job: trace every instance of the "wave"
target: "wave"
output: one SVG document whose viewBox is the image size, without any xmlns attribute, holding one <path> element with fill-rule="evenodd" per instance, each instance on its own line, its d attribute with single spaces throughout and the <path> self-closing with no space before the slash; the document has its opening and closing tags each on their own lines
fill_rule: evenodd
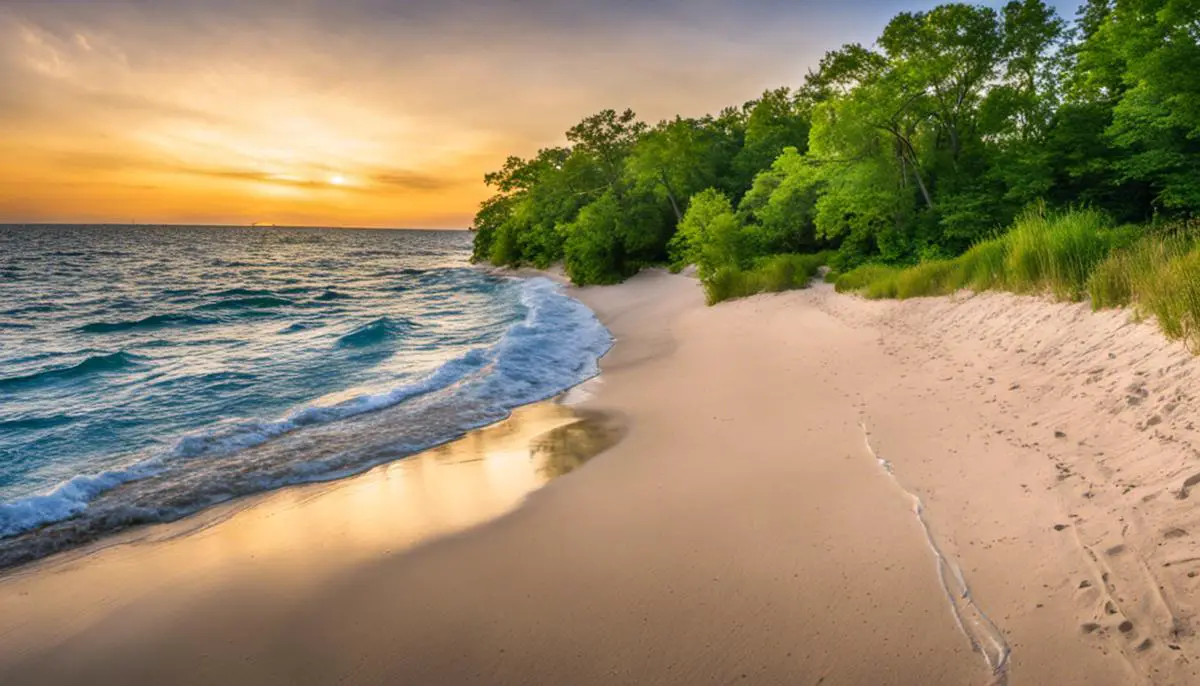
<svg viewBox="0 0 1200 686">
<path fill-rule="evenodd" d="M 150 456 L 123 469 L 72 479 L 47 493 L 0 505 L 0 540 L 58 522 L 76 533 L 54 531 L 58 548 L 124 528 L 132 523 L 174 519 L 235 496 L 285 485 L 346 476 L 455 438 L 473 428 L 501 419 L 518 406 L 552 397 L 597 374 L 599 358 L 611 347 L 612 338 L 587 307 L 565 295 L 559 286 L 544 278 L 522 281 L 520 296 L 527 313 L 492 345 L 474 348 L 444 363 L 420 379 L 381 393 L 364 394 L 335 404 L 301 406 L 274 421 L 239 422 L 183 437 L 169 450 Z M 0 549 L 0 566 L 30 559 L 28 551 Z M 388 319 L 375 321 L 350 333 L 384 330 L 407 324 Z M 386 408 L 390 411 L 367 429 L 360 424 Z M 89 519 L 89 503 L 103 503 Z M 363 447 L 370 440 L 385 441 L 387 445 Z M 15 538 L 0 548 L 23 545 Z M 45 541 L 28 544 L 46 547 Z M 286 437 L 298 431 L 294 441 Z"/>
<path fill-rule="evenodd" d="M 337 341 L 337 347 L 364 347 L 376 345 L 398 337 L 412 329 L 414 325 L 409 320 L 385 317 L 381 317 L 367 324 L 363 325 L 340 337 Z"/>
<path fill-rule="evenodd" d="M 325 327 L 325 323 L 314 322 L 296 322 L 278 331 L 277 334 L 288 334 Z"/>
<path fill-rule="evenodd" d="M 44 417 L 29 417 L 18 419 L 0 420 L 0 431 L 36 430 L 55 427 L 75 421 L 76 417 L 61 414 Z"/>
<path fill-rule="evenodd" d="M 292 306 L 294 302 L 285 298 L 270 296 L 252 296 L 228 299 L 205 304 L 195 308 L 202 311 L 217 310 L 264 309 Z"/>
<path fill-rule="evenodd" d="M 79 327 L 79 331 L 87 333 L 105 333 L 126 331 L 130 330 L 158 328 L 173 326 L 192 326 L 216 323 L 216 320 L 206 317 L 184 314 L 160 314 L 146 317 L 141 319 L 111 322 L 93 322 Z"/>
<path fill-rule="evenodd" d="M 121 351 L 115 353 L 91 356 L 72 366 L 47 369 L 31 374 L 0 379 L 0 389 L 11 389 L 17 387 L 65 381 L 93 374 L 118 371 L 139 365 L 145 358 Z"/>
<path fill-rule="evenodd" d="M 352 296 L 337 291 L 333 289 L 327 289 L 314 299 L 318 301 L 328 301 L 335 300 L 352 299 Z"/>
<path fill-rule="evenodd" d="M 0 312 L 0 315 L 11 316 L 40 313 L 45 313 L 59 311 L 66 309 L 65 307 L 55 304 L 40 304 L 21 307 Z"/>
<path fill-rule="evenodd" d="M 244 288 L 235 288 L 227 289 L 210 294 L 210 297 L 221 298 L 253 297 L 268 296 L 276 295 L 272 290 Z"/>
</svg>

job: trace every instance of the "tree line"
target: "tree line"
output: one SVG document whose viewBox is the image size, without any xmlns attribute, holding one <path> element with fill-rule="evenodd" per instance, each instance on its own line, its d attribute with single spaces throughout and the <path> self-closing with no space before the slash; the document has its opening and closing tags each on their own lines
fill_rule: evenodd
<svg viewBox="0 0 1200 686">
<path fill-rule="evenodd" d="M 954 257 L 998 233 L 1030 207 L 1087 208 L 1120 222 L 1145 224 L 1193 216 L 1200 208 L 1200 0 L 1088 0 L 1068 22 L 1041 0 L 1014 0 L 999 10 L 960 2 L 894 16 L 872 46 L 850 44 L 828 53 L 798 87 L 773 90 L 746 104 L 699 118 L 678 117 L 649 126 L 630 111 L 606 110 L 587 117 L 566 132 L 567 146 L 543 149 L 530 159 L 511 157 L 484 180 L 496 193 L 482 204 L 474 221 L 474 260 L 509 266 L 563 263 L 570 278 L 578 284 L 614 283 L 651 264 L 698 265 L 702 279 L 795 262 L 777 256 L 818 253 L 838 271 L 866 263 L 908 264 Z"/>
</svg>

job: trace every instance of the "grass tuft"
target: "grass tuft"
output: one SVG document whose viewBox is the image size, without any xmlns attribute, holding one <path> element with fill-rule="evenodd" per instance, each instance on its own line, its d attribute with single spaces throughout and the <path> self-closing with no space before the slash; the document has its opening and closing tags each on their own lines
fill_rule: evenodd
<svg viewBox="0 0 1200 686">
<path fill-rule="evenodd" d="M 891 266 L 875 264 L 865 264 L 856 268 L 838 275 L 834 281 L 836 292 L 847 292 L 860 291 L 867 288 L 871 284 L 876 283 L 881 285 L 885 282 L 893 281 L 899 269 Z M 889 296 L 877 296 L 881 297 L 891 297 Z"/>
<path fill-rule="evenodd" d="M 1002 238 L 1009 244 L 1004 273 L 1006 289 L 1021 293 L 1051 292 L 1060 300 L 1080 301 L 1087 292 L 1088 280 L 1094 268 L 1106 258 L 1111 248 L 1110 222 L 1105 214 L 1094 210 L 1075 210 L 1056 215 L 1047 213 L 1044 206 L 1037 206 L 1022 214 L 1016 221 L 1011 231 Z"/>
<path fill-rule="evenodd" d="M 760 260 L 749 269 L 725 266 L 719 269 L 703 283 L 709 305 L 730 299 L 744 297 L 765 292 L 777 292 L 807 287 L 822 265 L 826 264 L 831 256 L 829 252 L 811 254 L 784 254 L 767 257 Z"/>
</svg>

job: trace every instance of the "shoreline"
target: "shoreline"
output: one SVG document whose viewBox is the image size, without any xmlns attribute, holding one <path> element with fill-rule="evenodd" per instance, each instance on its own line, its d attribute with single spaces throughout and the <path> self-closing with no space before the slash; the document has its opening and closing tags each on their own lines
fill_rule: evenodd
<svg viewBox="0 0 1200 686">
<path fill-rule="evenodd" d="M 38 493 L 20 495 L 0 504 L 0 572 L 115 536 L 131 528 L 177 521 L 229 501 L 288 486 L 335 481 L 454 440 L 475 429 L 497 423 L 519 406 L 556 397 L 598 372 L 598 359 L 612 345 L 608 333 L 585 306 L 565 295 L 553 279 L 521 279 L 515 284 L 526 314 L 508 321 L 498 336 L 455 349 L 412 378 L 342 393 L 335 402 L 304 401 L 280 412 L 255 419 L 223 421 L 168 439 L 161 448 L 134 451 L 123 461 L 66 478 Z M 492 284 L 501 280 L 478 276 Z"/>
<path fill-rule="evenodd" d="M 877 303 L 835 294 L 827 285 L 707 307 L 695 280 L 652 270 L 618 286 L 568 290 L 592 309 L 617 339 L 577 411 L 618 419 L 628 432 L 580 471 L 552 481 L 499 516 L 407 549 L 337 560 L 333 538 L 312 522 L 291 532 L 298 555 L 268 576 L 254 573 L 253 545 L 227 570 L 84 614 L 85 623 L 55 628 L 51 612 L 0 579 L 0 636 L 23 636 L 0 647 L 0 679 L 7 683 L 290 683 L 724 683 L 745 679 L 752 683 L 1178 683 L 1196 680 L 1189 663 L 1199 647 L 1191 633 L 1196 566 L 1189 534 L 1200 522 L 1186 507 L 1193 418 L 1200 408 L 1184 391 L 1193 358 L 1118 316 L 1003 295 Z M 205 560 L 201 541 L 247 530 L 232 520 L 301 516 L 367 476 L 321 485 L 322 495 L 274 510 L 255 503 L 207 529 L 169 541 L 180 555 L 149 574 L 178 573 L 188 559 Z M 74 568 L 25 576 L 35 594 L 86 569 L 97 575 L 82 593 L 102 598 L 130 580 L 113 578 L 118 566 L 89 559 Z M 387 510 L 336 506 L 343 523 Z M 996 632 L 959 630 L 979 613 Z M 972 649 L 990 636 L 1004 642 L 989 655 Z M 164 545 L 127 546 L 131 560 Z M 559 435 L 560 448 L 580 444 L 578 437 Z M 25 632 L 41 620 L 41 639 Z"/>
<path fill-rule="evenodd" d="M 112 608 L 172 597 L 181 586 L 187 595 L 243 583 L 247 578 L 272 576 L 272 582 L 307 589 L 329 576 L 394 552 L 406 550 L 504 515 L 544 484 L 575 469 L 624 435 L 621 419 L 601 412 L 571 408 L 561 397 L 516 408 L 510 417 L 444 444 L 343 479 L 288 486 L 232 500 L 174 521 L 141 526 L 7 570 L 0 577 L 0 675 L 7 661 L 41 643 L 52 643 L 56 634 L 78 632 L 94 621 L 121 620 Z M 145 565 L 159 573 L 143 572 Z"/>
</svg>

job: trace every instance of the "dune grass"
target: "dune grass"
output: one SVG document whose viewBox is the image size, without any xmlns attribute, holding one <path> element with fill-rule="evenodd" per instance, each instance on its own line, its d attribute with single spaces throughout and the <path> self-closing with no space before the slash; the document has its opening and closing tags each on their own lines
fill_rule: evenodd
<svg viewBox="0 0 1200 686">
<path fill-rule="evenodd" d="M 1052 292 L 1059 300 L 1079 301 L 1086 295 L 1088 280 L 1096 265 L 1106 259 L 1112 246 L 1110 222 L 1106 215 L 1094 210 L 1076 210 L 1056 215 L 1047 213 L 1043 207 L 1036 207 L 1019 216 L 1010 232 L 1000 239 L 1007 242 L 1008 248 L 1004 272 L 1005 288 L 1020 293 Z"/>
<path fill-rule="evenodd" d="M 1167 338 L 1181 341 L 1200 354 L 1200 222 L 1152 229 L 1138 226 L 1113 227 L 1102 213 L 1086 209 L 1054 214 L 1038 206 L 1020 216 L 1008 233 L 977 244 L 956 259 L 926 261 L 908 268 L 869 264 L 831 278 L 839 292 L 856 292 L 870 299 L 900 299 L 951 294 L 963 288 L 975 291 L 998 290 L 1029 294 L 1046 294 L 1063 301 L 1081 301 L 1088 297 L 1094 310 L 1130 307 L 1138 317 L 1153 317 Z"/>
<path fill-rule="evenodd" d="M 807 287 L 820 268 L 828 262 L 833 253 L 823 252 L 812 254 L 781 254 L 763 258 L 748 269 L 727 266 L 720 269 L 703 283 L 709 305 L 730 299 L 745 297 L 759 293 L 783 291 Z"/>
<path fill-rule="evenodd" d="M 1126 247 L 1114 251 L 1092 274 L 1088 288 L 1094 310 L 1130 306 L 1138 317 L 1153 317 L 1168 338 L 1182 341 L 1194 352 L 1200 353 L 1200 241 L 1195 226 L 1179 225 L 1147 235 Z"/>
<path fill-rule="evenodd" d="M 870 285 L 894 280 L 895 276 L 902 270 L 893 266 L 874 264 L 866 264 L 837 276 L 833 280 L 835 288 L 838 292 L 849 292 L 860 291 Z"/>
<path fill-rule="evenodd" d="M 1156 288 L 1154 283 L 1157 273 L 1163 270 L 1172 261 L 1185 255 L 1195 247 L 1195 240 L 1185 233 L 1177 232 L 1161 232 L 1148 235 L 1121 249 L 1114 250 L 1112 254 L 1094 270 L 1089 281 L 1089 293 L 1094 310 L 1136 305 L 1136 301 Z"/>
<path fill-rule="evenodd" d="M 1087 293 L 1089 278 L 1098 264 L 1106 259 L 1114 243 L 1115 234 L 1105 214 L 1090 210 L 1076 210 L 1053 215 L 1039 205 L 1022 214 L 1006 234 L 978 243 L 955 259 L 926 261 L 906 269 L 882 268 L 878 265 L 866 265 L 838 277 L 839 290 L 855 290 L 870 298 L 906 298 L 949 294 L 964 288 L 977 291 L 1006 290 L 1021 293 L 1051 293 L 1061 300 L 1081 300 Z"/>
</svg>

